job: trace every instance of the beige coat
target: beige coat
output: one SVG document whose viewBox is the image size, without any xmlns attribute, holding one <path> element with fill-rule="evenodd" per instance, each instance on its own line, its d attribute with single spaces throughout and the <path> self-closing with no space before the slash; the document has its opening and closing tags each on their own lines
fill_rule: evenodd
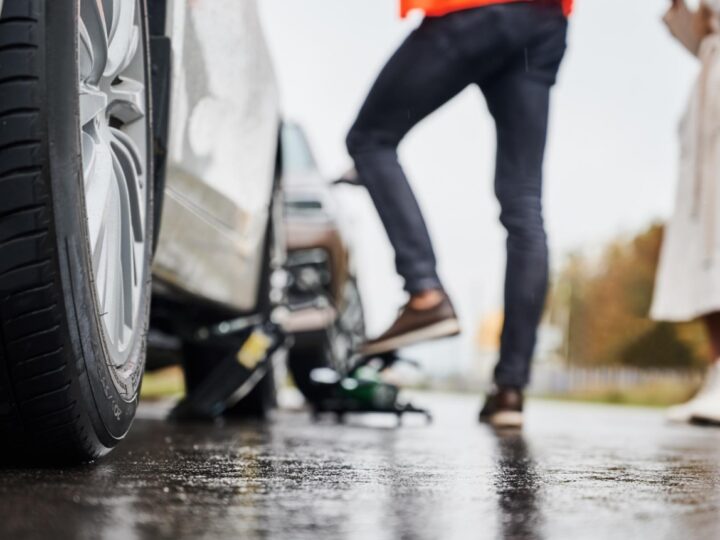
<svg viewBox="0 0 720 540">
<path fill-rule="evenodd" d="M 720 31 L 720 0 L 704 0 L 716 13 L 713 23 L 716 31 L 703 40 L 698 54 L 702 68 L 680 127 L 680 170 L 675 211 L 667 226 L 656 283 L 656 288 L 651 314 L 657 320 L 688 321 L 713 312 L 720 312 Z"/>
</svg>

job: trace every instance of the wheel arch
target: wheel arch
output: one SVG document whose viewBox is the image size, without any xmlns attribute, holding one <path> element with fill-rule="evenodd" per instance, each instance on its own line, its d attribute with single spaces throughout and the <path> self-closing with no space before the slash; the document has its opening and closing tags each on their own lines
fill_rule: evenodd
<svg viewBox="0 0 720 540">
<path fill-rule="evenodd" d="M 162 222 L 162 213 L 166 180 L 166 173 L 170 124 L 172 68 L 172 52 L 171 41 L 166 34 L 166 29 L 168 9 L 167 0 L 147 0 L 148 26 L 150 40 L 151 84 L 153 139 L 154 196 L 154 221 L 155 225 L 153 243 L 153 255 L 156 251 Z"/>
</svg>

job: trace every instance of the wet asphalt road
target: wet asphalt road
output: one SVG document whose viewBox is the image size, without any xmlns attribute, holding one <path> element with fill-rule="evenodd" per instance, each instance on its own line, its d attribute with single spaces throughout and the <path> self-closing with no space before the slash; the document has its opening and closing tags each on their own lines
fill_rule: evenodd
<svg viewBox="0 0 720 540">
<path fill-rule="evenodd" d="M 0 538 L 106 539 L 205 538 L 259 539 L 444 539 L 467 538 L 548 539 L 720 539 L 720 430 L 665 426 L 658 411 L 542 402 L 531 403 L 526 432 L 498 434 L 475 423 L 476 398 L 420 394 L 418 401 L 431 406 L 437 419 L 430 428 L 417 421 L 395 430 L 390 419 L 352 419 L 345 427 L 329 423 L 314 424 L 305 413 L 279 412 L 271 424 L 175 427 L 160 420 L 164 411 L 159 406 L 144 406 L 128 441 L 100 464 L 67 471 L 9 470 L 0 475 Z"/>
</svg>

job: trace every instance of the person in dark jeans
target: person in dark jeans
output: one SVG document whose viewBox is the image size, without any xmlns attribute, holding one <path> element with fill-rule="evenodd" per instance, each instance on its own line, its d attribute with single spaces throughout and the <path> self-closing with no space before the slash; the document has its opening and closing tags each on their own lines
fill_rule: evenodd
<svg viewBox="0 0 720 540">
<path fill-rule="evenodd" d="M 425 340 L 457 335 L 460 329 L 455 312 L 436 271 L 436 259 L 424 218 L 398 159 L 397 147 L 411 128 L 471 84 L 480 86 L 497 129 L 495 191 L 501 207 L 500 220 L 507 232 L 507 265 L 505 287 L 505 322 L 502 334 L 500 358 L 495 371 L 495 387 L 488 397 L 479 418 L 500 427 L 522 425 L 523 391 L 530 379 L 530 366 L 548 286 L 548 253 L 542 208 L 543 165 L 547 134 L 550 96 L 566 48 L 567 14 L 559 0 L 542 0 L 485 5 L 426 17 L 391 58 L 376 80 L 346 140 L 361 183 L 367 187 L 395 251 L 397 269 L 411 298 L 389 330 L 365 345 L 364 354 L 376 355 Z"/>
</svg>

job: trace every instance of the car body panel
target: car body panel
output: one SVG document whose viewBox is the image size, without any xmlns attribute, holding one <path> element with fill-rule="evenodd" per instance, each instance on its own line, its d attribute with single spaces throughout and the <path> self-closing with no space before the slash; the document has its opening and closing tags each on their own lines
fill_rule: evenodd
<svg viewBox="0 0 720 540">
<path fill-rule="evenodd" d="M 168 2 L 167 33 L 171 40 L 173 55 L 169 148 L 162 224 L 153 270 L 155 277 L 187 293 L 242 311 L 251 311 L 256 307 L 276 169 L 279 121 L 280 117 L 275 77 L 261 27 L 255 0 L 187 0 Z"/>
</svg>

